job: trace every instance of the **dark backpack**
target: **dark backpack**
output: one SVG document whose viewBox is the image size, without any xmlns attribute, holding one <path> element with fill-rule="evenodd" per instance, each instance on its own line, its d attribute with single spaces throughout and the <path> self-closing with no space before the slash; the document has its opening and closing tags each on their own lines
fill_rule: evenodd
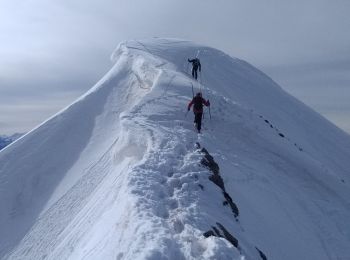
<svg viewBox="0 0 350 260">
<path fill-rule="evenodd" d="M 197 96 L 195 97 L 194 98 L 194 110 L 199 111 L 201 111 L 203 108 L 203 104 L 202 97 L 198 96 Z"/>
</svg>

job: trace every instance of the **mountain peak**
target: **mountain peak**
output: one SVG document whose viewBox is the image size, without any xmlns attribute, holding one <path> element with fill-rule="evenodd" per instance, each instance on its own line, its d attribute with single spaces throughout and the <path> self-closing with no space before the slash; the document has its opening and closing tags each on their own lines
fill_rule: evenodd
<svg viewBox="0 0 350 260">
<path fill-rule="evenodd" d="M 219 50 L 184 40 L 155 38 L 147 40 L 134 40 L 121 43 L 112 55 L 113 67 L 102 79 L 77 101 L 42 124 L 0 153 L 0 235 L 0 257 L 11 259 L 236 259 L 345 259 L 349 254 L 349 198 L 350 141 L 349 136 L 299 101 L 287 94 L 270 78 L 246 62 L 228 55 Z M 193 127 L 194 114 L 186 109 L 195 92 L 201 92 L 204 99 L 210 101 L 210 107 L 204 107 L 201 135 Z M 197 81 L 192 78 L 189 58 L 200 58 L 201 69 Z"/>
</svg>

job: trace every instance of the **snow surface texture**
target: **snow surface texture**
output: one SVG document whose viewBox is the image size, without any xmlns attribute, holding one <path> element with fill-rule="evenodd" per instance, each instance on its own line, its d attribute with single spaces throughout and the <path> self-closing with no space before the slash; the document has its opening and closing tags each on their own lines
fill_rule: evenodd
<svg viewBox="0 0 350 260">
<path fill-rule="evenodd" d="M 183 40 L 167 39 L 122 42 L 113 55 L 114 66 L 92 89 L 78 100 L 0 152 L 0 258 L 9 259 L 272 259 L 280 260 L 313 259 L 350 259 L 350 140 L 349 136 L 300 102 L 286 93 L 268 77 L 244 61 L 231 57 L 220 51 Z M 192 96 L 191 84 L 211 102 L 211 118 L 205 109 L 202 135 L 194 132 L 192 111 L 186 115 L 186 107 Z M 198 82 L 192 80 L 187 59 L 198 55 L 203 67 Z"/>
</svg>

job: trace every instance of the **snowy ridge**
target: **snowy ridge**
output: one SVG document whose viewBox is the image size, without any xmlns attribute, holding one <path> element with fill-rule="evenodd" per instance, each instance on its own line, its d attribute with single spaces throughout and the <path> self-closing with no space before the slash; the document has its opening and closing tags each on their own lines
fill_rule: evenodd
<svg viewBox="0 0 350 260">
<path fill-rule="evenodd" d="M 9 259 L 265 259 L 346 259 L 350 254 L 348 246 L 350 239 L 350 212 L 349 169 L 350 141 L 349 136 L 295 99 L 287 94 L 268 77 L 244 61 L 232 58 L 220 51 L 186 41 L 173 39 L 140 40 L 121 43 L 112 56 L 115 65 L 91 90 L 74 103 L 11 145 L 0 152 L 0 258 Z M 205 113 L 203 134 L 197 135 L 193 130 L 193 113 L 186 114 L 186 106 L 192 96 L 191 82 L 197 91 L 201 89 L 205 98 L 210 98 L 212 119 Z M 187 58 L 198 54 L 203 66 L 199 84 L 190 78 Z"/>
</svg>

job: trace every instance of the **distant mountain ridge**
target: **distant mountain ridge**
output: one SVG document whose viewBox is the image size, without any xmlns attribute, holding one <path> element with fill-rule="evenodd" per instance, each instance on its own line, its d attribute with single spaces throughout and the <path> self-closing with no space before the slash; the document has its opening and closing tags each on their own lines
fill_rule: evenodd
<svg viewBox="0 0 350 260">
<path fill-rule="evenodd" d="M 24 134 L 22 133 L 16 133 L 10 136 L 2 135 L 0 135 L 0 150 L 1 150 L 11 143 L 19 138 Z"/>
</svg>

